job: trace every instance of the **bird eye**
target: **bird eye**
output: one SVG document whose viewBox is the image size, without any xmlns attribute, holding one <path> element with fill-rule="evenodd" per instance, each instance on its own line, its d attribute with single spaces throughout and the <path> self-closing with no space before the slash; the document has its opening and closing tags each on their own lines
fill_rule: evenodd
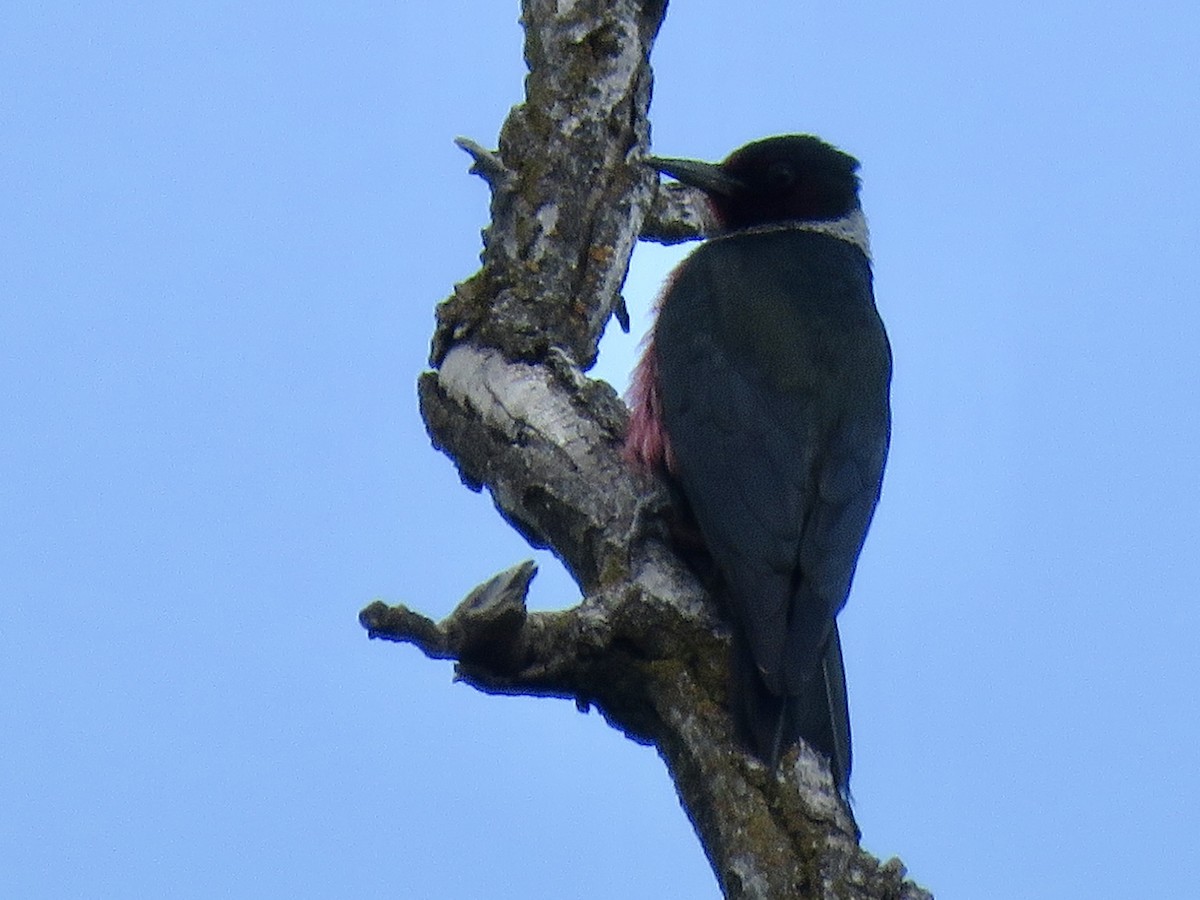
<svg viewBox="0 0 1200 900">
<path fill-rule="evenodd" d="M 796 175 L 790 166 L 785 163 L 775 163 L 769 167 L 767 174 L 768 182 L 769 186 L 775 190 L 785 190 L 792 187 L 796 180 Z"/>
</svg>

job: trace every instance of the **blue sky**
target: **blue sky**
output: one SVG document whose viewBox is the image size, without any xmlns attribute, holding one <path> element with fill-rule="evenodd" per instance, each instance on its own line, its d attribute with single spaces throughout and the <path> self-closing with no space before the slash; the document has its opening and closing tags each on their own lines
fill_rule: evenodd
<svg viewBox="0 0 1200 900">
<path fill-rule="evenodd" d="M 376 596 L 443 615 L 475 584 L 530 552 L 428 443 L 414 401 L 437 301 L 475 269 L 488 195 L 450 140 L 459 133 L 491 145 L 523 78 L 516 4 L 451 1 L 439 4 L 7 4 L 0 14 L 0 529 L 0 895 L 19 897 L 715 897 L 716 886 L 658 758 L 564 701 L 487 698 L 451 681 L 451 666 L 364 637 L 354 616 Z M 883 497 L 843 623 L 855 740 L 857 812 L 868 850 L 901 857 L 942 898 L 1186 896 L 1200 823 L 1197 535 L 1200 531 L 1199 180 L 1200 27 L 1192 4 L 675 3 L 656 47 L 655 151 L 715 159 L 757 136 L 813 131 L 860 157 L 875 248 L 876 293 L 895 348 L 894 441 Z M 686 250 L 643 247 L 625 289 L 636 333 L 607 335 L 597 374 L 623 386 L 657 285 Z M 568 605 L 578 592 L 544 553 L 533 604 Z"/>
</svg>

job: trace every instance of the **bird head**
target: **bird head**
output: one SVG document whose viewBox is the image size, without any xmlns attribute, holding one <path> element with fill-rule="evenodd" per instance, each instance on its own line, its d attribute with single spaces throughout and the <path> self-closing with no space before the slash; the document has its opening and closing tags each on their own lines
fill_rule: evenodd
<svg viewBox="0 0 1200 900">
<path fill-rule="evenodd" d="M 739 148 L 718 164 L 686 159 L 649 157 L 646 162 L 659 171 L 705 193 L 723 230 L 728 231 L 793 221 L 814 222 L 838 220 L 859 209 L 858 160 L 812 135 L 786 135 L 759 140 Z"/>
</svg>

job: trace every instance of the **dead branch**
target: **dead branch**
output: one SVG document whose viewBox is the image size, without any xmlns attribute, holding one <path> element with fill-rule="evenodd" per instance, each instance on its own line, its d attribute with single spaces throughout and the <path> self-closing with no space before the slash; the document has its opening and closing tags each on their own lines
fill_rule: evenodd
<svg viewBox="0 0 1200 900">
<path fill-rule="evenodd" d="M 404 607 L 373 603 L 359 617 L 372 637 L 412 643 L 433 659 L 456 659 L 457 677 L 485 692 L 571 698 L 582 707 L 593 706 L 631 738 L 658 748 L 727 898 L 924 898 L 931 896 L 907 880 L 900 862 L 881 863 L 860 849 L 854 820 L 834 789 L 824 761 L 800 746 L 774 774 L 739 749 L 726 707 L 727 631 L 701 585 L 670 549 L 659 518 L 668 501 L 661 487 L 632 475 L 619 456 L 627 410 L 609 385 L 585 377 L 610 315 L 627 325 L 620 290 L 637 237 L 670 242 L 696 237 L 705 227 L 703 210 L 687 190 L 659 190 L 654 173 L 640 162 L 647 152 L 651 72 L 648 55 L 666 9 L 663 0 L 524 0 L 526 102 L 510 111 L 495 152 L 466 139 L 458 140 L 491 190 L 491 222 L 484 234 L 483 267 L 438 307 L 430 370 L 419 381 L 421 410 L 434 445 L 454 461 L 468 487 L 489 490 L 500 513 L 536 547 L 549 547 L 565 562 L 586 599 L 562 612 L 528 613 L 524 600 L 535 567 L 523 562 L 476 588 L 445 621 L 437 623 Z"/>
</svg>

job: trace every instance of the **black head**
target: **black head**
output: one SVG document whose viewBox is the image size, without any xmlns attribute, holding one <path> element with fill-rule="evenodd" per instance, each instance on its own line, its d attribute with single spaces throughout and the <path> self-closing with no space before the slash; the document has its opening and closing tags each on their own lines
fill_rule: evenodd
<svg viewBox="0 0 1200 900">
<path fill-rule="evenodd" d="M 823 221 L 841 218 L 859 208 L 857 171 L 859 164 L 853 157 L 811 135 L 788 135 L 764 139 L 743 146 L 717 165 L 691 160 L 650 157 L 647 162 L 658 170 L 707 193 L 722 227 L 730 230 L 787 221 Z"/>
</svg>

